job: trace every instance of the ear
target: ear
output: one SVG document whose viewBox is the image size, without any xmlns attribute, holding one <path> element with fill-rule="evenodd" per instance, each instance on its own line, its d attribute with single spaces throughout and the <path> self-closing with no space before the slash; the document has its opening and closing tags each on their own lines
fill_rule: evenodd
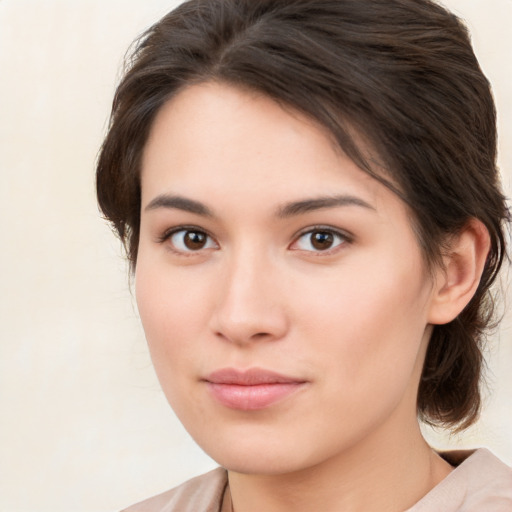
<svg viewBox="0 0 512 512">
<path fill-rule="evenodd" d="M 473 218 L 465 226 L 451 241 L 447 254 L 443 256 L 443 267 L 438 269 L 428 318 L 429 323 L 439 325 L 448 323 L 457 317 L 469 302 L 477 290 L 490 248 L 490 237 L 488 231 L 481 221 Z"/>
</svg>

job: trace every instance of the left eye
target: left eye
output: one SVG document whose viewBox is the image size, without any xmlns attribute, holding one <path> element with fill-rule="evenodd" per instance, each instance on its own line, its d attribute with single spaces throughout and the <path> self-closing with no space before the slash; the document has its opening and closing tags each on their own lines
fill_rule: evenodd
<svg viewBox="0 0 512 512">
<path fill-rule="evenodd" d="M 182 252 L 192 252 L 207 249 L 216 248 L 217 246 L 213 239 L 203 231 L 190 229 L 180 229 L 182 230 L 176 231 L 169 236 L 169 240 L 175 250 Z"/>
<path fill-rule="evenodd" d="M 317 229 L 311 230 L 301 235 L 293 244 L 291 248 L 298 250 L 319 252 L 331 250 L 337 247 L 347 241 L 347 237 L 339 233 L 332 230 L 324 229 Z"/>
</svg>

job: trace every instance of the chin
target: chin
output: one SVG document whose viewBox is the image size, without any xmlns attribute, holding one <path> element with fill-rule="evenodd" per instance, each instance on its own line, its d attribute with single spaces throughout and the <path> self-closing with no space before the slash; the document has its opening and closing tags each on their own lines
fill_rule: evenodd
<svg viewBox="0 0 512 512">
<path fill-rule="evenodd" d="M 325 449 L 314 442 L 298 443 L 296 438 L 292 435 L 283 436 L 261 431 L 257 433 L 253 432 L 239 432 L 223 436 L 215 435 L 206 439 L 194 438 L 200 447 L 221 466 L 230 471 L 245 474 L 274 475 L 293 473 L 312 467 L 330 456 L 324 453 Z"/>
<path fill-rule="evenodd" d="M 245 452 L 239 453 L 224 453 L 219 457 L 214 459 L 221 466 L 230 471 L 243 474 L 262 475 L 277 475 L 288 474 L 303 470 L 311 466 L 312 464 L 295 456 L 289 457 L 280 453 L 279 454 L 254 450 L 249 453 Z"/>
</svg>

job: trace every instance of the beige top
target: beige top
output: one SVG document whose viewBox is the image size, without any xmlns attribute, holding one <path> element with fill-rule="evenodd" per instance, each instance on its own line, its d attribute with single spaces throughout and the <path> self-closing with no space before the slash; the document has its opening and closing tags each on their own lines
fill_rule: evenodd
<svg viewBox="0 0 512 512">
<path fill-rule="evenodd" d="M 475 451 L 453 452 L 442 454 L 445 459 L 457 468 L 416 504 L 404 512 L 512 512 L 512 470 L 498 459 L 486 449 L 480 449 Z M 222 505 L 222 500 L 228 483 L 226 470 L 219 468 L 190 480 L 176 488 L 127 508 L 122 512 L 220 512 Z"/>
</svg>

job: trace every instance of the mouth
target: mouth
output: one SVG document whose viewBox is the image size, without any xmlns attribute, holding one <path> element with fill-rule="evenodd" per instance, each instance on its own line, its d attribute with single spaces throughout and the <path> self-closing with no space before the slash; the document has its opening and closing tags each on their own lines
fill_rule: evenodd
<svg viewBox="0 0 512 512">
<path fill-rule="evenodd" d="M 232 368 L 227 368 L 213 372 L 204 379 L 213 398 L 221 404 L 229 408 L 245 411 L 264 409 L 281 401 L 303 388 L 307 384 L 305 380 L 287 376 L 259 368 L 252 368 L 243 372 Z"/>
</svg>

